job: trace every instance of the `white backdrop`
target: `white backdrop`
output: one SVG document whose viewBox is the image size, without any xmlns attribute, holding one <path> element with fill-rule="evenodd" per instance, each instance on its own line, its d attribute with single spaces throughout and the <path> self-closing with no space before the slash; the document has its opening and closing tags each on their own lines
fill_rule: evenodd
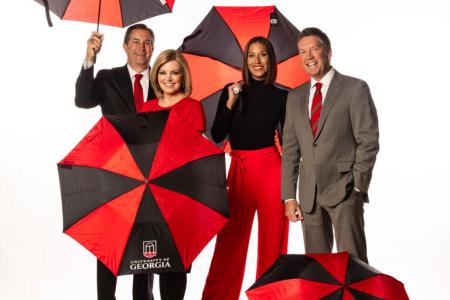
<svg viewBox="0 0 450 300">
<path fill-rule="evenodd" d="M 449 96 L 444 92 L 448 89 L 449 55 L 450 2 L 446 0 L 417 1 L 413 0 L 389 1 L 326 0 L 322 1 L 256 0 L 176 0 L 174 12 L 145 21 L 156 33 L 156 54 L 165 49 L 179 47 L 184 36 L 189 35 L 213 5 L 275 5 L 297 27 L 317 26 L 325 31 L 332 41 L 333 53 L 332 64 L 342 73 L 362 78 L 369 83 L 379 114 L 381 150 L 375 168 L 370 193 L 371 203 L 365 207 L 369 255 L 372 265 L 404 282 L 411 299 L 449 299 L 450 265 L 449 168 Z M 2 6 L 0 14 L 2 44 L 1 48 L 0 181 L 0 299 L 10 300 L 23 299 L 96 299 L 96 265 L 94 257 L 78 244 L 62 233 L 62 217 L 56 163 L 63 158 L 100 117 L 100 109 L 82 110 L 74 106 L 74 84 L 84 56 L 86 40 L 96 25 L 60 20 L 53 16 L 54 28 L 47 28 L 43 7 L 32 1 L 7 1 Z M 106 38 L 95 69 L 114 67 L 125 63 L 125 56 L 121 47 L 124 30 L 101 26 Z M 213 241 L 198 257 L 188 278 L 187 300 L 199 299 L 212 255 Z M 250 287 L 255 275 L 256 241 L 253 233 L 243 288 Z M 291 225 L 289 252 L 303 253 L 300 224 Z M 120 277 L 117 289 L 117 300 L 131 299 L 131 277 Z M 157 286 L 154 293 L 159 298 Z"/>
</svg>

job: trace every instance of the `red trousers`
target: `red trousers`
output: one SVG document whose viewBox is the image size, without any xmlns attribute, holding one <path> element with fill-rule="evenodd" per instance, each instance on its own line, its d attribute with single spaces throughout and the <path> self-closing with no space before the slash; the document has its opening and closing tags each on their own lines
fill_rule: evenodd
<svg viewBox="0 0 450 300">
<path fill-rule="evenodd" d="M 254 150 L 233 150 L 231 154 L 232 158 L 229 174 L 228 174 L 230 222 L 218 233 L 213 257 L 202 298 L 204 300 L 238 300 L 244 275 L 247 252 L 255 210 L 258 215 L 258 252 L 256 277 L 259 278 L 273 263 L 280 255 L 287 253 L 288 227 L 288 221 L 284 214 L 284 207 L 280 199 L 281 161 L 279 153 L 275 146 Z"/>
</svg>

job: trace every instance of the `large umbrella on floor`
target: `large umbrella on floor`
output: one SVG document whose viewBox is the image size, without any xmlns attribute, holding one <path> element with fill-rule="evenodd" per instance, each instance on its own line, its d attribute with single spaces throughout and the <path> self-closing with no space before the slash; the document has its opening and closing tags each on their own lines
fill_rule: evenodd
<svg viewBox="0 0 450 300">
<path fill-rule="evenodd" d="M 300 299 L 315 300 L 395 300 L 405 300 L 409 299 L 402 283 L 390 276 L 383 274 L 374 268 L 347 253 L 328 254 L 282 255 L 246 292 L 249 300 L 296 300 Z"/>
<path fill-rule="evenodd" d="M 217 7 L 212 8 L 208 14 L 193 32 L 185 38 L 180 48 L 189 63 L 192 75 L 193 88 L 192 97 L 202 101 L 207 121 L 207 136 L 209 134 L 216 111 L 220 94 L 225 84 L 242 79 L 241 70 L 243 63 L 243 50 L 248 40 L 255 36 L 263 36 L 268 38 L 274 46 L 278 65 L 278 73 L 276 84 L 286 88 L 292 88 L 310 79 L 301 67 L 296 42 L 299 31 L 281 13 L 275 6 L 255 7 Z"/>
<path fill-rule="evenodd" d="M 223 152 L 180 118 L 175 112 L 161 111 L 146 113 L 104 116 L 82 140 L 58 165 L 62 198 L 64 231 L 95 255 L 100 260 L 116 275 L 150 272 L 177 272 L 186 270 L 199 253 L 228 220 L 228 211 L 225 182 L 225 165 Z"/>
<path fill-rule="evenodd" d="M 34 0 L 45 6 L 48 25 L 52 27 L 49 11 L 57 15 L 60 19 L 67 20 L 88 22 L 97 24 L 97 32 L 98 30 L 98 25 L 101 24 L 119 27 L 125 27 L 129 25 L 161 14 L 168 13 L 172 11 L 175 0 L 86 0 Z"/>
</svg>

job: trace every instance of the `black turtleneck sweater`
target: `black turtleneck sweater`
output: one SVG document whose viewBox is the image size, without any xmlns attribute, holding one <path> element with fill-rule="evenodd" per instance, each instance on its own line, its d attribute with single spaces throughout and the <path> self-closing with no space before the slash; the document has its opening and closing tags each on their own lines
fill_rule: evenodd
<svg viewBox="0 0 450 300">
<path fill-rule="evenodd" d="M 231 111 L 225 106 L 228 98 L 228 88 L 230 84 L 225 86 L 220 97 L 215 119 L 211 130 L 212 136 L 215 142 L 221 142 L 228 136 L 229 141 L 233 150 L 253 150 L 271 146 L 276 142 L 274 138 L 276 129 L 280 130 L 284 122 L 286 100 L 288 91 L 276 87 L 272 84 L 266 85 L 260 81 L 252 80 L 250 85 L 244 85 L 240 97 Z"/>
</svg>

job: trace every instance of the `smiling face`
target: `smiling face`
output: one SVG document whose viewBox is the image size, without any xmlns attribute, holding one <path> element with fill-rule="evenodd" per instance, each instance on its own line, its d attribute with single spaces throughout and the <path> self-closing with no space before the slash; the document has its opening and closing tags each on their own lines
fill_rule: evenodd
<svg viewBox="0 0 450 300">
<path fill-rule="evenodd" d="M 173 96 L 182 93 L 181 88 L 183 80 L 183 76 L 182 71 L 180 65 L 177 61 L 173 60 L 162 65 L 159 70 L 157 76 L 158 83 L 161 90 L 163 91 L 164 95 Z"/>
<path fill-rule="evenodd" d="M 299 53 L 304 70 L 313 78 L 318 81 L 324 77 L 331 67 L 330 63 L 331 57 L 331 49 L 327 49 L 326 45 L 316 36 L 308 36 L 301 38 L 297 45 Z"/>
<path fill-rule="evenodd" d="M 152 38 L 150 34 L 147 30 L 141 29 L 134 29 L 131 33 L 128 42 L 123 44 L 123 47 L 127 55 L 127 63 L 137 72 L 142 72 L 148 67 L 149 63 L 153 50 L 153 42 Z"/>
<path fill-rule="evenodd" d="M 250 45 L 247 58 L 247 62 L 248 68 L 253 79 L 261 81 L 267 77 L 269 64 L 270 62 L 269 54 L 265 46 L 262 43 L 256 42 Z"/>
</svg>

